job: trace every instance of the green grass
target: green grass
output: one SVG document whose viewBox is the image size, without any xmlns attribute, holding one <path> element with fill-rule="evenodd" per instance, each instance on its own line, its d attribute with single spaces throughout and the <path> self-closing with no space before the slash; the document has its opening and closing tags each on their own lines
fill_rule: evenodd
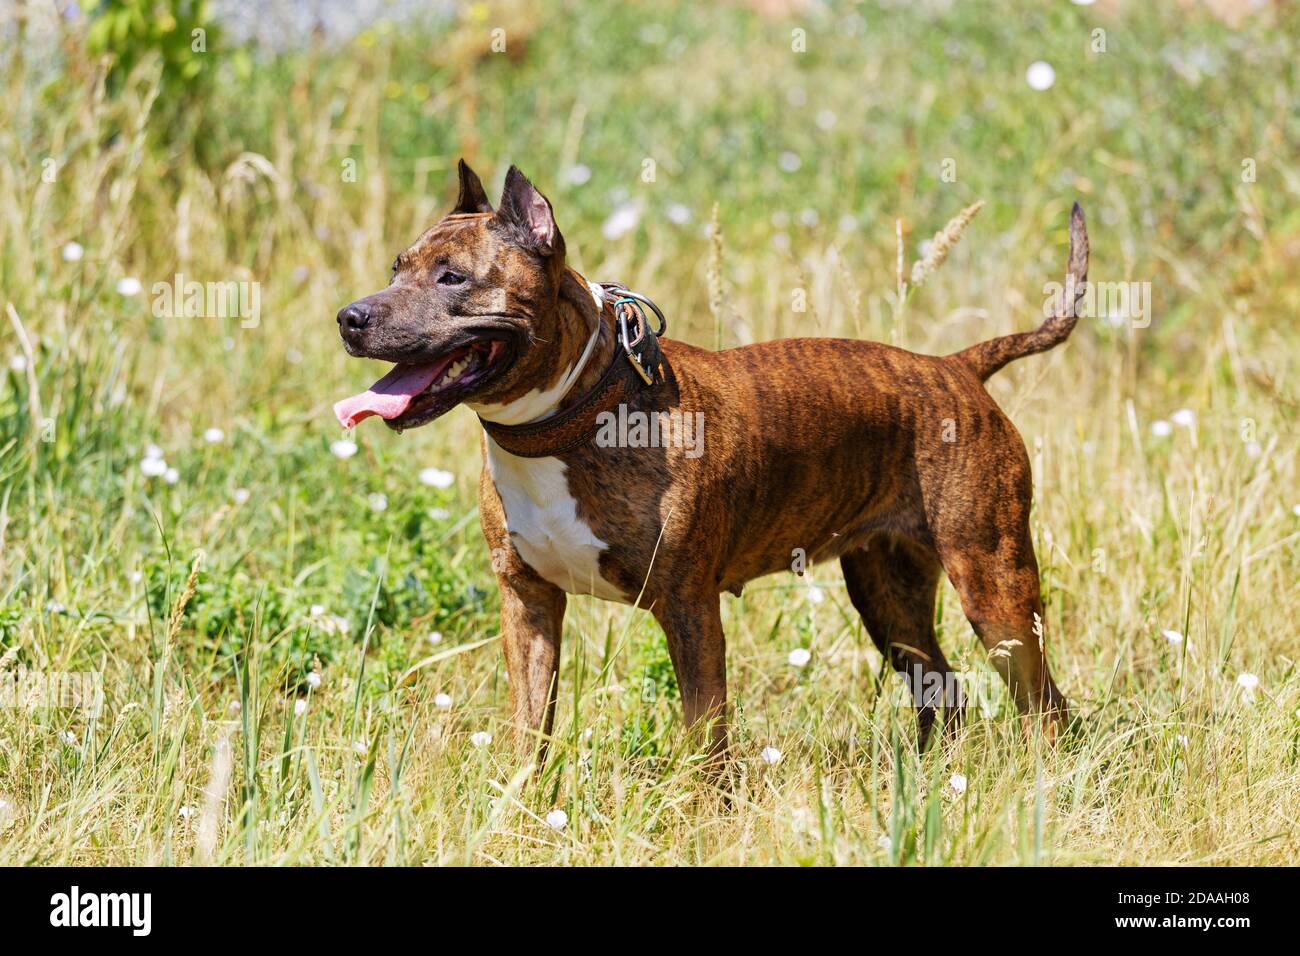
<svg viewBox="0 0 1300 956">
<path fill-rule="evenodd" d="M 107 702 L 97 720 L 71 710 L 0 708 L 0 863 L 854 863 L 887 864 L 1291 863 L 1300 847 L 1300 677 L 1300 514 L 1296 435 L 1300 232 L 1298 20 L 1284 9 L 1231 29 L 1203 12 L 1121 3 L 1118 12 L 1049 3 L 848 9 L 763 20 L 741 6 L 631 4 L 580 17 L 561 4 L 485 4 L 454 22 L 375 28 L 345 45 L 270 56 L 215 46 L 212 82 L 181 102 L 155 96 L 158 63 L 148 58 L 109 95 L 74 23 L 51 59 L 6 57 L 0 106 L 0 297 L 14 316 L 0 318 L 0 652 L 3 671 L 102 671 Z M 815 569 L 821 602 L 794 575 L 761 580 L 723 605 L 734 708 L 734 786 L 725 800 L 701 773 L 682 727 L 664 638 L 647 614 L 581 597 L 569 602 L 556 737 L 545 771 L 530 776 L 507 745 L 505 672 L 495 643 L 497 594 L 476 517 L 477 425 L 467 410 L 403 436 L 362 425 L 355 457 L 335 457 L 332 400 L 361 388 L 375 370 L 342 354 L 332 317 L 339 306 L 381 285 L 393 255 L 450 205 L 460 154 L 496 183 L 515 161 L 552 197 L 574 264 L 591 278 L 623 280 L 665 306 L 675 336 L 710 346 L 799 334 L 852 334 L 939 353 L 1038 322 L 1043 283 L 1061 278 L 1068 204 L 1078 198 L 1089 214 L 1094 280 L 1151 282 L 1155 309 L 1149 329 L 1082 321 L 1067 347 L 1004 371 L 990 387 L 1024 434 L 1036 473 L 1035 526 L 1053 671 L 1079 717 L 1078 731 L 1054 750 L 1026 739 L 1000 690 L 950 749 L 916 756 L 912 715 L 856 618 L 833 566 Z M 261 282 L 262 323 L 153 317 L 149 287 L 174 276 Z M 945 266 L 899 310 L 895 301 L 895 219 L 905 222 L 908 254 L 975 199 L 988 201 Z M 951 659 L 986 677 L 990 671 L 950 589 L 944 588 L 938 630 Z M 611 242 L 600 227 L 616 202 L 640 203 L 638 227 Z M 171 486 L 139 466 L 151 442 L 179 474 Z M 1037 58 L 1054 63 L 1056 85 L 1035 93 L 1023 76 Z M 1149 426 L 1185 406 L 1197 423 L 1157 438 Z M 718 262 L 705 229 L 716 203 L 724 236 Z M 419 481 L 430 466 L 455 475 L 445 490 Z M 506 28 L 507 54 L 485 52 L 496 26 Z M 1107 53 L 1088 52 L 1093 28 L 1105 28 Z M 1243 671 L 1260 678 L 1253 702 L 1237 682 Z M 802 670 L 785 660 L 796 646 L 813 651 Z M 115 291 L 124 276 L 145 284 L 137 297 Z M 793 28 L 807 30 L 807 53 L 791 52 Z M 543 822 L 556 807 L 569 814 L 562 832 Z M 580 186 L 566 174 L 578 162 L 593 174 Z"/>
</svg>

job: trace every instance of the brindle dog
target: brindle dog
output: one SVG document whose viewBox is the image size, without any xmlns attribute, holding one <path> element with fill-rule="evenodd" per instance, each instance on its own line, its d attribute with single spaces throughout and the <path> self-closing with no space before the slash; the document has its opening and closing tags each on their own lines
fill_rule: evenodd
<svg viewBox="0 0 1300 956">
<path fill-rule="evenodd" d="M 713 753 L 725 750 L 726 670 L 719 595 L 762 575 L 789 570 L 798 548 L 812 562 L 839 557 L 852 603 L 880 651 L 913 682 L 922 747 L 941 708 L 948 728 L 961 718 L 962 702 L 934 629 L 936 587 L 945 572 L 1023 714 L 1038 716 L 1052 739 L 1067 717 L 1066 701 L 1050 675 L 1042 637 L 1039 575 L 1030 532 L 1031 473 L 1022 439 L 981 383 L 1011 360 L 1054 347 L 1070 334 L 1087 276 L 1088 243 L 1081 209 L 1072 208 L 1066 291 L 1060 309 L 1035 331 L 1000 337 L 942 357 L 848 339 L 792 338 L 714 352 L 661 338 L 662 365 L 650 386 L 620 374 L 628 364 L 618 338 L 615 292 L 591 284 L 569 267 L 550 202 L 513 166 L 494 212 L 477 177 L 462 161 L 457 206 L 396 258 L 389 287 L 342 308 L 337 323 L 349 354 L 397 363 L 370 391 L 337 404 L 336 413 L 347 428 L 372 413 L 397 430 L 424 424 L 465 402 L 483 419 L 480 518 L 501 590 L 501 634 L 518 737 L 542 747 L 552 727 L 566 594 L 587 593 L 649 609 L 666 633 L 688 724 L 710 726 Z M 610 394 L 629 412 L 703 414 L 703 447 L 665 440 L 650 448 L 595 440 L 588 413 L 610 410 Z M 919 695 L 921 685 L 945 691 Z"/>
</svg>

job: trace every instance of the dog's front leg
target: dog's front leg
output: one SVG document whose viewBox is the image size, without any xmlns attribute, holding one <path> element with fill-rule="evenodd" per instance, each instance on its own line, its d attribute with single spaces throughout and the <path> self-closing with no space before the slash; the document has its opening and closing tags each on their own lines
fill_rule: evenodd
<svg viewBox="0 0 1300 956">
<path fill-rule="evenodd" d="M 501 592 L 501 641 L 506 664 L 516 744 L 524 754 L 536 755 L 539 767 L 545 758 L 547 741 L 552 730 L 556 701 L 562 626 L 567 600 L 564 591 L 541 578 L 521 557 L 509 537 L 504 509 L 487 467 L 479 480 L 480 521 Z"/>
<path fill-rule="evenodd" d="M 542 579 L 516 557 L 510 566 L 498 572 L 501 597 L 501 637 L 508 679 L 516 742 L 522 751 L 537 755 L 539 765 L 545 758 L 547 741 L 552 730 L 556 704 L 562 625 L 566 604 L 566 593 Z"/>
<path fill-rule="evenodd" d="M 654 607 L 653 612 L 665 632 L 683 704 L 685 723 L 695 732 L 707 726 L 709 734 L 709 751 L 711 758 L 723 758 L 727 749 L 725 640 L 720 617 L 719 594 L 691 598 L 675 597 L 669 605 Z"/>
</svg>

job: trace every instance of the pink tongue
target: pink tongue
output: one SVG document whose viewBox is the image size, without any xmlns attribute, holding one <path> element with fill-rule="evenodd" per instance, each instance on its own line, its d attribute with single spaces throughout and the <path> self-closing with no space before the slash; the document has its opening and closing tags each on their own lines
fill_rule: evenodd
<svg viewBox="0 0 1300 956">
<path fill-rule="evenodd" d="M 339 401 L 332 408 L 343 427 L 350 428 L 371 415 L 377 415 L 386 420 L 396 418 L 406 411 L 414 398 L 429 387 L 449 364 L 451 355 L 431 364 L 421 365 L 398 364 L 386 375 L 364 392 Z"/>
</svg>

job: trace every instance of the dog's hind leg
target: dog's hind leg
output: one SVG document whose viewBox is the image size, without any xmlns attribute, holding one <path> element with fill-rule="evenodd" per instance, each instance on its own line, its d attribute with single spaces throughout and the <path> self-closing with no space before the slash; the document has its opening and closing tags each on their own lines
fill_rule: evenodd
<svg viewBox="0 0 1300 956">
<path fill-rule="evenodd" d="M 875 645 L 904 678 L 916 705 L 918 725 L 918 747 L 925 749 L 940 707 L 944 710 L 944 727 L 950 734 L 960 723 L 963 707 L 962 690 L 937 641 L 934 630 L 935 596 L 941 568 L 934 553 L 908 542 L 878 536 L 863 547 L 842 555 L 841 562 L 849 595 Z"/>
<path fill-rule="evenodd" d="M 1068 716 L 1067 701 L 1053 681 L 1046 656 L 1039 574 L 1029 526 L 1030 489 L 1027 460 L 1017 468 L 1003 468 L 1001 474 L 1016 490 L 993 488 L 990 494 L 979 496 L 959 515 L 949 511 L 939 515 L 932 528 L 942 564 L 961 601 L 963 610 L 988 652 L 990 661 L 1004 678 L 1022 715 L 1040 717 L 1046 737 L 1054 741 Z"/>
<path fill-rule="evenodd" d="M 725 638 L 721 624 L 719 594 L 714 594 L 693 599 L 676 598 L 667 606 L 654 605 L 652 611 L 665 633 L 681 696 L 686 725 L 695 732 L 707 724 L 710 734 L 709 751 L 712 758 L 722 758 L 727 748 Z"/>
<path fill-rule="evenodd" d="M 1039 716 L 1047 739 L 1054 741 L 1068 716 L 1067 702 L 1050 674 L 1046 656 L 1038 572 L 1027 527 L 1013 548 L 1001 547 L 996 552 L 972 557 L 960 552 L 945 555 L 945 568 L 962 602 L 964 612 L 986 648 L 991 662 L 1003 677 L 1021 714 Z M 1007 555 L 1012 550 L 1018 557 Z"/>
</svg>

